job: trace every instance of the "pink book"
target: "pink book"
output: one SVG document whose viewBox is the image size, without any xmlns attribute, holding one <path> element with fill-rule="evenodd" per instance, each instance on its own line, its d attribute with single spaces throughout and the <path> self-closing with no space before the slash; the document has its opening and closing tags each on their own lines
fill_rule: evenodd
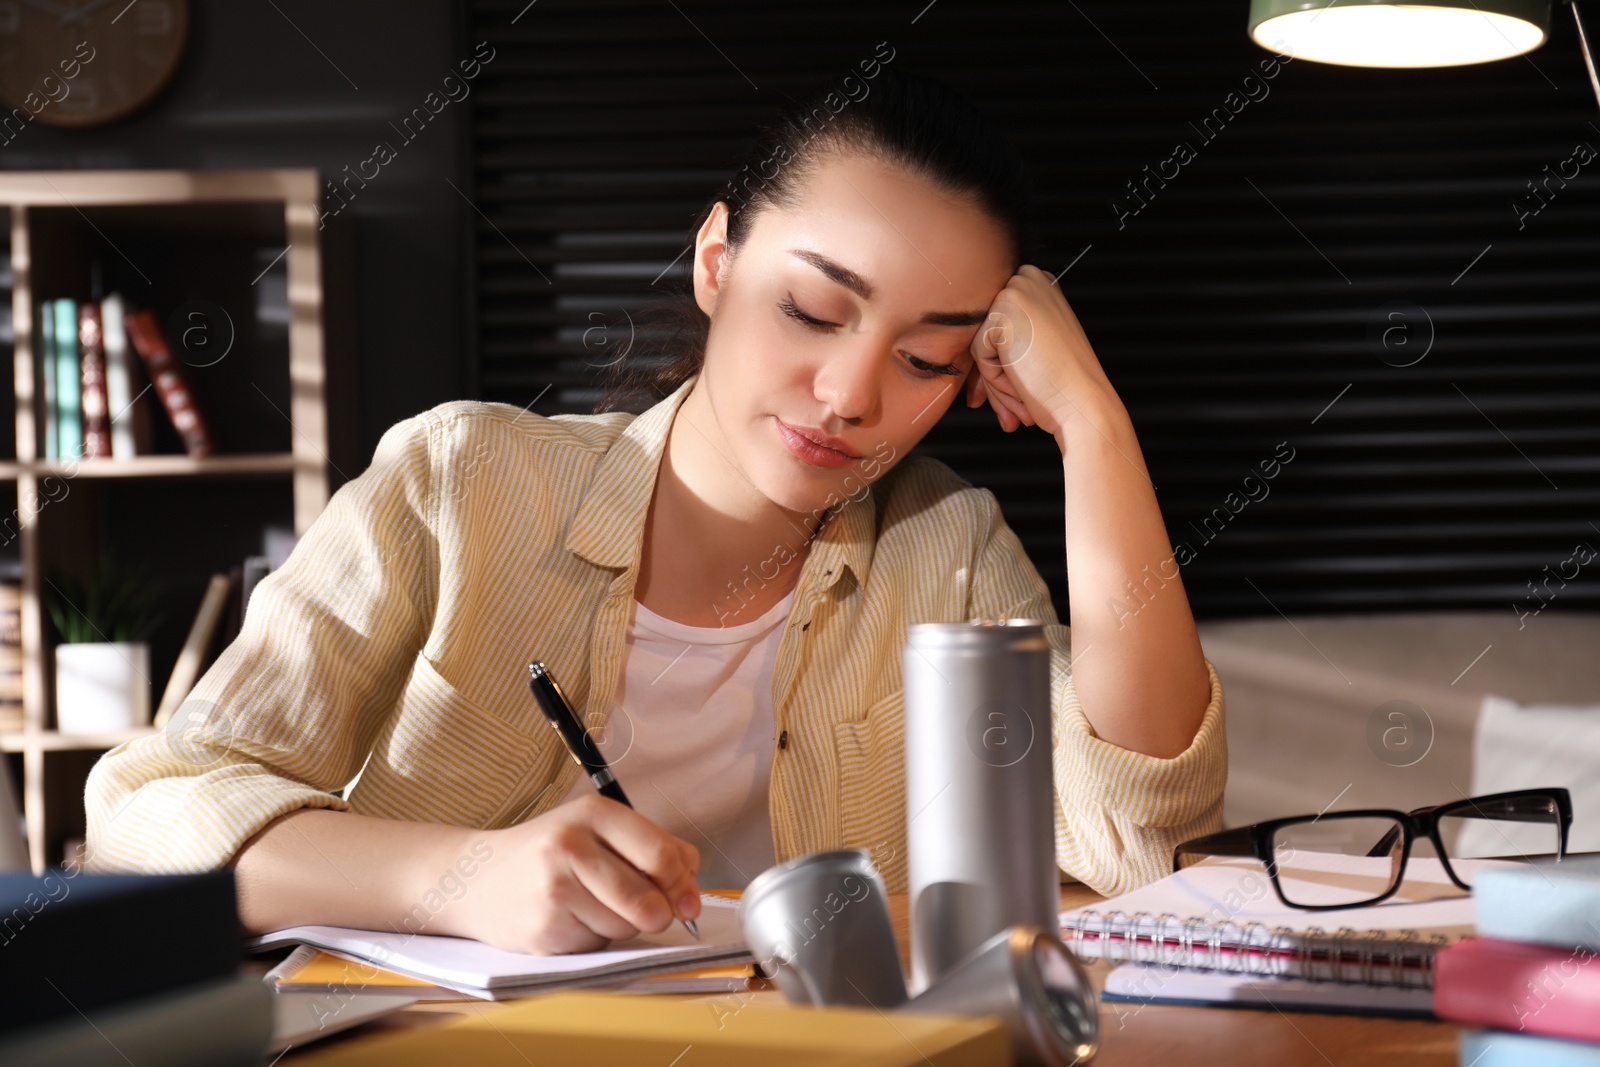
<svg viewBox="0 0 1600 1067">
<path fill-rule="evenodd" d="M 1481 937 L 1464 940 L 1442 949 L 1435 958 L 1434 1010 L 1439 1017 L 1485 1027 L 1597 1042 L 1600 1036 L 1600 954 L 1583 947 L 1566 948 Z"/>
</svg>

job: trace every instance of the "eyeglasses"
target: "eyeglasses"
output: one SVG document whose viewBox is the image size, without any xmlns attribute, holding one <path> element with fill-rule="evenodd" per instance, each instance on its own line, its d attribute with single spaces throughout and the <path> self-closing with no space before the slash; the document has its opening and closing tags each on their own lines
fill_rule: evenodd
<svg viewBox="0 0 1600 1067">
<path fill-rule="evenodd" d="M 1264 863 L 1275 891 L 1285 905 L 1310 911 L 1382 903 L 1401 887 L 1413 843 L 1421 838 L 1430 841 L 1446 874 L 1456 886 L 1468 891 L 1481 859 L 1527 860 L 1537 857 L 1565 857 L 1573 813 L 1568 789 L 1546 788 L 1498 793 L 1405 812 L 1385 809 L 1364 809 L 1276 819 L 1208 835 L 1179 844 L 1172 855 L 1174 873 L 1198 865 L 1210 857 L 1251 856 Z"/>
</svg>

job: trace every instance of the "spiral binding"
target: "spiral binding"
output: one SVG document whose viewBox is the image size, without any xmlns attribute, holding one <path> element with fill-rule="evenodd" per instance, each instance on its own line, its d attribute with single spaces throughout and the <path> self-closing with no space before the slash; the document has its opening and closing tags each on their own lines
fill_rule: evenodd
<svg viewBox="0 0 1600 1067">
<path fill-rule="evenodd" d="M 1330 934 L 1317 927 L 1300 930 L 1251 922 L 1242 925 L 1229 921 L 1214 924 L 1201 917 L 1180 918 L 1170 913 L 1107 911 L 1087 908 L 1067 920 L 1060 937 L 1080 959 L 1167 966 L 1184 969 L 1268 976 L 1291 976 L 1316 981 L 1423 988 L 1433 987 L 1433 955 L 1450 940 L 1440 934 L 1424 939 L 1414 929 L 1363 931 L 1341 928 Z"/>
</svg>

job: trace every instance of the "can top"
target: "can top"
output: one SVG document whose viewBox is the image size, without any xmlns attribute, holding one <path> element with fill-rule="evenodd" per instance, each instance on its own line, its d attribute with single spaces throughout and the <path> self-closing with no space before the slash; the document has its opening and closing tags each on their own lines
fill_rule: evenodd
<svg viewBox="0 0 1600 1067">
<path fill-rule="evenodd" d="M 1026 618 L 1008 619 L 979 618 L 961 622 L 914 624 L 908 627 L 908 642 L 919 647 L 991 649 L 1003 647 L 1019 650 L 1047 648 L 1042 629 L 1048 624 L 1043 620 Z"/>
<path fill-rule="evenodd" d="M 749 884 L 741 895 L 739 910 L 741 917 L 763 897 L 797 878 L 804 880 L 821 877 L 853 875 L 876 882 L 881 878 L 867 851 L 860 849 L 839 849 L 806 854 L 780 863 L 758 874 Z"/>
</svg>

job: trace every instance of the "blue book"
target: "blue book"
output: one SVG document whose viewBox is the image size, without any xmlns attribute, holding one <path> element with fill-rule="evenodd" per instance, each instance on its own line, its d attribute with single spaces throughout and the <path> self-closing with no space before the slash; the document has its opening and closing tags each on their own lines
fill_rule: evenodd
<svg viewBox="0 0 1600 1067">
<path fill-rule="evenodd" d="M 1477 874 L 1473 890 L 1477 930 L 1483 936 L 1573 948 L 1580 946 L 1600 952 L 1600 855 L 1570 856 L 1558 863 L 1543 861 L 1523 866 L 1486 869 Z"/>
<path fill-rule="evenodd" d="M 40 389 L 39 402 L 36 408 L 41 422 L 43 445 L 42 459 L 58 459 L 57 409 L 55 399 L 55 327 L 54 300 L 40 303 L 38 310 L 36 337 L 33 354 Z"/>
<path fill-rule="evenodd" d="M 1518 1033 L 1485 1030 L 1463 1029 L 1460 1034 L 1459 1067 L 1600 1067 L 1600 1045 Z"/>
<path fill-rule="evenodd" d="M 83 451 L 81 396 L 81 370 L 79 358 L 78 314 L 77 302 L 69 297 L 55 300 L 56 386 L 58 417 L 58 453 L 61 458 L 81 457 Z"/>
</svg>

